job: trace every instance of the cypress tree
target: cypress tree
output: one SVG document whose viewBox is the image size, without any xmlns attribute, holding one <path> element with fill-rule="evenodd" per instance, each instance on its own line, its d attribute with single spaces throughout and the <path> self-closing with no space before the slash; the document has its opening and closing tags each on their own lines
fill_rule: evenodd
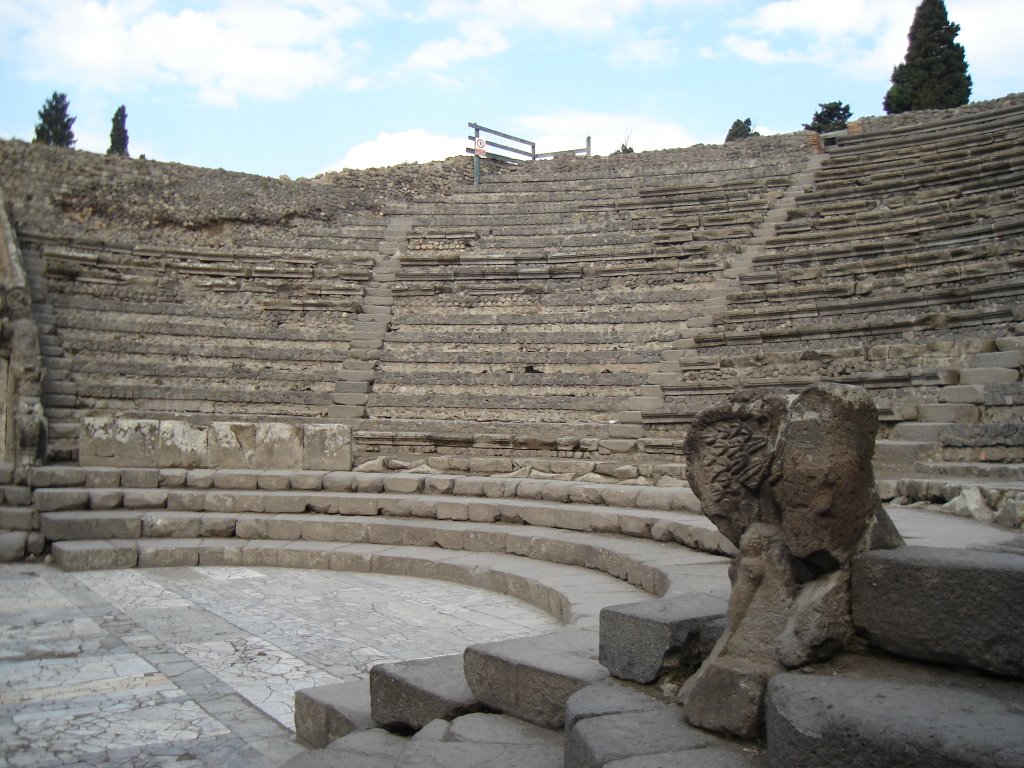
<svg viewBox="0 0 1024 768">
<path fill-rule="evenodd" d="M 35 127 L 35 143 L 41 143 L 56 147 L 72 148 L 76 141 L 72 128 L 76 118 L 68 115 L 69 103 L 65 93 L 55 92 L 44 104 L 38 115 L 40 120 Z"/>
<path fill-rule="evenodd" d="M 961 28 L 949 20 L 943 0 L 922 0 L 916 11 L 908 36 L 909 47 L 904 62 L 895 67 L 892 74 L 892 85 L 884 99 L 883 105 L 887 114 L 926 109 L 942 109 L 960 106 L 968 102 L 972 86 L 963 46 L 954 41 Z"/>
<path fill-rule="evenodd" d="M 804 129 L 821 133 L 842 130 L 846 128 L 852 113 L 850 106 L 838 101 L 819 104 L 819 110 L 814 114 L 811 123 L 803 125 Z"/>
<path fill-rule="evenodd" d="M 121 105 L 116 111 L 112 119 L 112 126 L 110 136 L 110 145 L 107 151 L 107 155 L 129 156 L 128 147 L 128 133 L 126 129 L 126 121 L 127 115 L 125 106 Z"/>
<path fill-rule="evenodd" d="M 752 136 L 760 136 L 758 132 L 752 130 L 752 121 L 749 117 L 745 119 L 736 119 L 731 126 L 725 139 L 726 143 L 733 141 L 745 139 Z"/>
</svg>

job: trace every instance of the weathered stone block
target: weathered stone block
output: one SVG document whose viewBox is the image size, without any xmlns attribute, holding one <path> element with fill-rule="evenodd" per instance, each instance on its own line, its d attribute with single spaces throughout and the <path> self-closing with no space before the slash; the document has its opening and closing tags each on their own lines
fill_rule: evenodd
<svg viewBox="0 0 1024 768">
<path fill-rule="evenodd" d="M 370 669 L 370 697 L 372 718 L 379 726 L 417 730 L 436 719 L 448 719 L 479 710 L 480 706 L 466 682 L 462 668 L 462 653 L 447 656 L 376 665 Z"/>
<path fill-rule="evenodd" d="M 599 660 L 615 677 L 645 684 L 653 682 L 666 671 L 677 668 L 695 670 L 707 656 L 725 628 L 726 601 L 708 596 L 692 596 L 681 598 L 668 598 L 607 607 L 600 612 L 600 641 Z"/>
<path fill-rule="evenodd" d="M 58 541 L 53 544 L 52 551 L 54 563 L 65 571 L 73 571 L 126 568 L 135 567 L 137 560 L 137 550 L 135 541 L 116 542 L 102 541 Z"/>
<path fill-rule="evenodd" d="M 297 739 L 306 746 L 321 750 L 333 741 L 354 731 L 369 729 L 374 725 L 370 710 L 370 691 L 368 678 L 350 682 L 320 686 L 298 690 L 295 695 L 295 722 Z"/>
<path fill-rule="evenodd" d="M 822 670 L 823 674 L 792 672 L 774 676 L 768 688 L 767 721 L 767 744 L 772 768 L 872 768 L 897 765 L 901 768 L 931 768 L 935 766 L 956 766 L 960 768 L 1014 768 L 1024 764 L 1024 742 L 1021 738 L 1021 713 L 1024 709 L 1024 690 L 1017 684 L 936 668 L 846 657 L 842 668 Z"/>
<path fill-rule="evenodd" d="M 41 512 L 76 509 L 88 509 L 90 493 L 87 489 L 60 488 L 41 488 L 33 491 L 33 505 Z"/>
<path fill-rule="evenodd" d="M 190 469 L 209 466 L 209 457 L 207 429 L 182 420 L 164 420 L 159 423 L 158 466 Z"/>
<path fill-rule="evenodd" d="M 211 466 L 238 469 L 302 468 L 302 444 L 299 429 L 293 425 L 276 422 L 212 422 L 208 430 L 209 460 Z"/>
<path fill-rule="evenodd" d="M 302 440 L 302 467 L 311 470 L 352 470 L 352 433 L 349 425 L 324 423 L 326 424 L 308 424 L 303 427 Z"/>
<path fill-rule="evenodd" d="M 1004 675 L 1024 677 L 1024 646 L 1019 639 L 1024 635 L 1024 558 L 1012 554 L 923 547 L 906 547 L 898 550 L 876 551 L 859 556 L 854 562 L 852 577 L 853 620 L 858 631 L 866 635 L 870 643 L 889 652 L 926 661 L 972 667 Z"/>
<path fill-rule="evenodd" d="M 80 429 L 79 459 L 82 464 L 121 466 L 157 466 L 160 441 L 160 422 L 155 420 L 104 417 L 90 418 L 83 419 Z"/>
<path fill-rule="evenodd" d="M 182 540 L 144 540 L 137 541 L 138 567 L 176 567 L 197 566 L 199 562 L 199 541 L 194 539 Z"/>
<path fill-rule="evenodd" d="M 27 538 L 27 533 L 24 531 L 8 531 L 0 530 L 0 563 L 8 563 L 20 561 L 25 557 Z"/>
</svg>

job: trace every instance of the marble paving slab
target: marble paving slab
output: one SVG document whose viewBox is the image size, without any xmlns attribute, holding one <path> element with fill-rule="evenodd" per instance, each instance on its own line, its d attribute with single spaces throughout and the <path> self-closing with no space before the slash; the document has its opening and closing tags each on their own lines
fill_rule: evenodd
<svg viewBox="0 0 1024 768">
<path fill-rule="evenodd" d="M 0 767 L 119 766 L 194 768 L 272 768 L 301 751 L 292 733 L 294 692 L 299 688 L 360 678 L 376 663 L 460 652 L 467 644 L 547 632 L 559 627 L 557 620 L 519 600 L 455 584 L 395 576 L 269 568 L 182 568 L 66 573 L 42 564 L 0 565 Z"/>
</svg>

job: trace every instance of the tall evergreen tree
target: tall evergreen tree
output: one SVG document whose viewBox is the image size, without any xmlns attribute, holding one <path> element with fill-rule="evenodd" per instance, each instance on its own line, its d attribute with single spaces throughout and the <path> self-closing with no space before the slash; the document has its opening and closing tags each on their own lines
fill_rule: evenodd
<svg viewBox="0 0 1024 768">
<path fill-rule="evenodd" d="M 811 123 L 803 125 L 804 129 L 821 133 L 842 130 L 846 128 L 852 113 L 849 105 L 845 105 L 840 101 L 819 104 L 819 110 L 814 114 Z"/>
<path fill-rule="evenodd" d="M 128 147 L 128 143 L 129 139 L 126 127 L 126 121 L 127 115 L 125 106 L 121 105 L 116 111 L 112 119 L 112 126 L 110 136 L 110 145 L 107 151 L 107 155 L 129 156 Z"/>
<path fill-rule="evenodd" d="M 76 118 L 68 115 L 69 103 L 65 93 L 55 92 L 44 104 L 38 115 L 40 120 L 35 127 L 35 143 L 41 143 L 56 147 L 72 148 L 76 141 L 72 128 Z"/>
<path fill-rule="evenodd" d="M 908 36 L 909 46 L 904 62 L 894 68 L 891 81 L 892 85 L 884 99 L 883 105 L 887 114 L 926 109 L 942 109 L 960 106 L 968 102 L 972 86 L 963 46 L 954 41 L 961 28 L 949 20 L 943 0 L 922 0 L 916 11 Z"/>
</svg>

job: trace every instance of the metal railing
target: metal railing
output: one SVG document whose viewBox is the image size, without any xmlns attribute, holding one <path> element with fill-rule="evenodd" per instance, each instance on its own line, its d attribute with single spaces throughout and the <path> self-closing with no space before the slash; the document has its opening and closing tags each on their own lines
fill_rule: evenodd
<svg viewBox="0 0 1024 768">
<path fill-rule="evenodd" d="M 552 158 L 559 155 L 567 154 L 591 156 L 591 137 L 586 137 L 586 144 L 584 148 L 542 153 L 537 152 L 535 142 L 482 126 L 472 122 L 467 125 L 475 132 L 468 139 L 473 142 L 473 146 L 467 148 L 466 152 L 474 155 L 474 185 L 480 185 L 481 159 L 485 158 L 514 163 Z M 481 134 L 488 134 L 514 143 L 519 146 L 504 144 L 486 138 Z M 491 151 L 493 149 L 502 151 Z"/>
</svg>

